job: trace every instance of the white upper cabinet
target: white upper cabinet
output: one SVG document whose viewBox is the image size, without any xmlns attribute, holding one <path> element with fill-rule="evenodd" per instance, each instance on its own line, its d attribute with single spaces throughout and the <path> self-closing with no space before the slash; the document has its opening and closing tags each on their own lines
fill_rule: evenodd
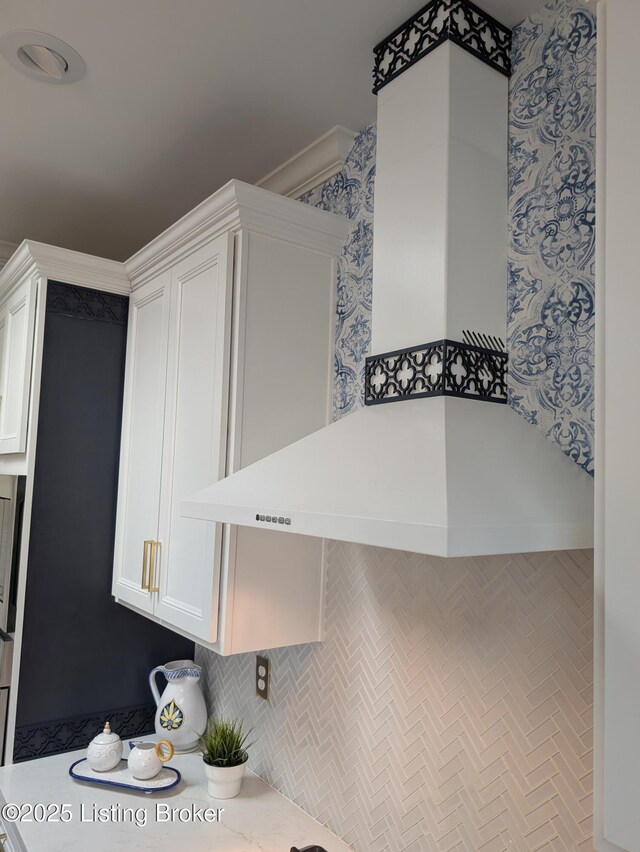
<svg viewBox="0 0 640 852">
<path fill-rule="evenodd" d="M 130 295 L 131 285 L 121 263 L 25 239 L 0 271 L 0 474 L 27 474 L 35 453 L 42 356 L 49 280 L 56 281 L 88 289 Z"/>
<path fill-rule="evenodd" d="M 116 600 L 223 654 L 228 654 L 320 640 L 323 632 L 324 542 L 299 536 L 283 537 L 266 530 L 238 529 L 183 517 L 180 504 L 195 491 L 325 425 L 330 407 L 334 318 L 335 262 L 350 226 L 344 219 L 233 180 L 125 264 L 132 281 L 113 588 Z"/>
</svg>

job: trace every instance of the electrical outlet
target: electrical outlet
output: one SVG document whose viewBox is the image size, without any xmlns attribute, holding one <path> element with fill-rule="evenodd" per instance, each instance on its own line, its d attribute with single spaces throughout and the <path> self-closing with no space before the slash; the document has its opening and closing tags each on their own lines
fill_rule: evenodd
<svg viewBox="0 0 640 852">
<path fill-rule="evenodd" d="M 265 700 L 269 700 L 270 676 L 270 662 L 266 657 L 256 656 L 256 676 L 255 680 L 256 686 L 256 692 L 257 696 Z"/>
</svg>

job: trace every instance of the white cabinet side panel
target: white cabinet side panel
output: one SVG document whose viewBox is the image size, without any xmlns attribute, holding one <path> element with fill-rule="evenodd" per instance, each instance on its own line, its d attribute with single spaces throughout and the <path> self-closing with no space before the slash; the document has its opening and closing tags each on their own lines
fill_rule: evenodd
<svg viewBox="0 0 640 852">
<path fill-rule="evenodd" d="M 604 560 L 604 835 L 606 840 L 632 852 L 640 850 L 640 622 L 640 576 L 637 533 L 640 502 L 638 486 L 640 470 L 637 442 L 640 401 L 629 383 L 629 374 L 640 357 L 637 319 L 640 313 L 636 200 L 640 194 L 640 172 L 637 167 L 640 126 L 640 102 L 634 94 L 640 85 L 640 53 L 636 42 L 640 24 L 640 4 L 635 0 L 617 0 L 606 3 L 606 27 L 597 37 L 606 39 L 605 119 L 607 137 L 598 139 L 598 144 L 606 143 L 605 172 L 604 222 L 598 222 L 598 228 L 604 227 L 604 280 L 597 283 L 604 286 L 604 316 L 598 315 L 598 336 L 604 335 L 604 375 L 598 399 L 599 425 L 604 431 L 602 446 L 606 463 L 602 470 L 598 461 L 596 476 L 604 478 L 599 502 L 601 542 L 598 558 Z M 598 593 L 603 592 L 599 576 Z M 610 848 L 599 843 L 599 849 Z"/>
<path fill-rule="evenodd" d="M 324 426 L 328 422 L 333 366 L 335 259 L 260 234 L 242 232 L 236 254 L 240 264 L 236 271 L 235 392 L 232 396 L 232 419 L 229 472 L 244 467 Z M 322 640 L 322 616 L 324 597 L 324 552 L 322 540 L 303 536 L 279 536 L 271 531 L 228 527 L 229 543 L 222 586 L 224 606 L 222 615 L 220 653 L 226 654 Z"/>
<path fill-rule="evenodd" d="M 233 591 L 233 612 L 229 644 L 222 647 L 222 654 L 234 654 L 323 640 L 324 564 L 323 556 L 325 543 L 323 539 L 297 535 L 283 535 L 276 532 L 238 526 L 235 541 L 235 579 Z"/>
<path fill-rule="evenodd" d="M 234 462 L 234 470 L 244 467 L 320 428 L 327 424 L 330 374 L 333 366 L 330 351 L 333 347 L 335 266 L 333 259 L 269 237 L 252 233 L 242 236 L 249 242 L 241 286 L 245 288 L 244 351 L 238 356 L 242 361 L 242 390 L 239 444 Z"/>
</svg>

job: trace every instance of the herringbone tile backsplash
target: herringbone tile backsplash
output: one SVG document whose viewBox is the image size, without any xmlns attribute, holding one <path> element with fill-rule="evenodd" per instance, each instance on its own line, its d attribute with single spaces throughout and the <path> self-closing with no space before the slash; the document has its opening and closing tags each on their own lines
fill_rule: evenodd
<svg viewBox="0 0 640 852">
<path fill-rule="evenodd" d="M 200 649 L 197 656 L 204 668 L 211 711 L 240 715 L 255 730 L 250 767 L 360 852 L 486 852 L 550 850 L 591 850 L 592 776 L 592 552 L 576 552 L 448 560 L 333 542 L 329 548 L 326 642 L 269 652 L 272 663 L 272 691 L 269 703 L 253 696 L 255 656 L 247 655 L 224 659 Z"/>
</svg>

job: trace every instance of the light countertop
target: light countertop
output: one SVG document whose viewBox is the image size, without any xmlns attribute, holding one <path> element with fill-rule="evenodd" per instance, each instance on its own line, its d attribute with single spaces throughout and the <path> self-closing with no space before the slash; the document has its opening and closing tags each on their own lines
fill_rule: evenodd
<svg viewBox="0 0 640 852">
<path fill-rule="evenodd" d="M 30 805 L 68 805 L 72 815 L 68 822 L 3 821 L 15 852 L 109 852 L 115 849 L 156 852 L 269 852 L 288 852 L 293 844 L 300 848 L 317 843 L 329 852 L 350 852 L 350 847 L 260 779 L 250 773 L 245 777 L 240 795 L 231 800 L 214 800 L 207 793 L 201 757 L 197 754 L 175 755 L 168 765 L 181 771 L 183 781 L 165 794 L 146 794 L 74 781 L 67 772 L 71 764 L 85 756 L 84 750 L 0 768 L 0 790 L 3 804 Z M 201 822 L 193 812 L 222 808 L 219 822 Z M 170 819 L 158 820 L 156 805 L 185 810 Z M 167 817 L 168 809 L 164 807 L 159 809 L 162 817 Z M 106 821 L 100 821 L 100 809 L 104 809 Z"/>
</svg>

